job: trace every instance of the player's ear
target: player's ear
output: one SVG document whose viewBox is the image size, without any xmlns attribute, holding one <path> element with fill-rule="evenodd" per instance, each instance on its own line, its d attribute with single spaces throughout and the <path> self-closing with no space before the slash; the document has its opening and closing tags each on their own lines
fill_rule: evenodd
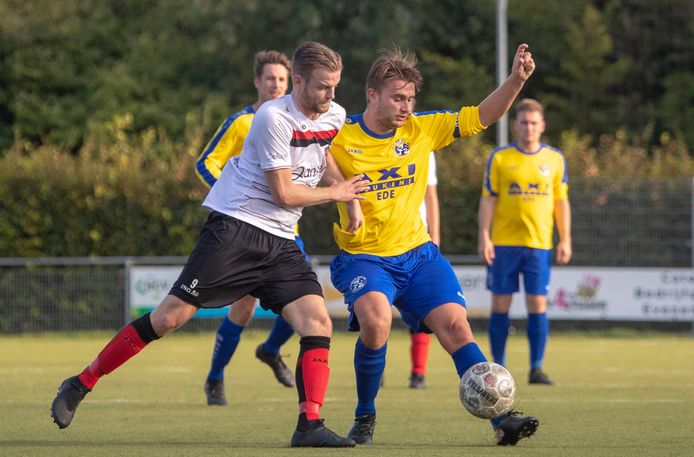
<svg viewBox="0 0 694 457">
<path fill-rule="evenodd" d="M 367 101 L 369 104 L 375 101 L 376 99 L 377 94 L 376 90 L 372 88 L 368 88 L 367 91 Z"/>
<path fill-rule="evenodd" d="M 297 74 L 293 74 L 291 80 L 292 78 L 292 87 L 295 89 L 300 89 L 303 83 L 303 80 L 301 76 Z"/>
</svg>

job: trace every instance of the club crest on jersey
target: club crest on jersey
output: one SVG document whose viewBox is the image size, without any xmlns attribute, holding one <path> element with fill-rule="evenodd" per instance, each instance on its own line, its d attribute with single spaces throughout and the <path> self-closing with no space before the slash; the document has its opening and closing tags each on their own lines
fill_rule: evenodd
<svg viewBox="0 0 694 457">
<path fill-rule="evenodd" d="M 544 176 L 549 176 L 550 172 L 549 167 L 545 164 L 539 167 L 539 169 L 540 173 Z"/>
<path fill-rule="evenodd" d="M 360 290 L 366 285 L 367 281 L 366 277 L 362 276 L 357 276 L 351 281 L 350 285 L 350 289 L 352 293 L 356 293 Z"/>
<path fill-rule="evenodd" d="M 408 143 L 401 139 L 399 139 L 395 141 L 394 146 L 394 152 L 397 157 L 403 157 L 410 153 L 410 147 Z"/>
</svg>

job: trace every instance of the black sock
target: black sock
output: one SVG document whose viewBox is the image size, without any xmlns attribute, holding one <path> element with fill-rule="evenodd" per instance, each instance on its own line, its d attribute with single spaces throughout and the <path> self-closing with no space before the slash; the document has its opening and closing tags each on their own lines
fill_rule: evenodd
<svg viewBox="0 0 694 457">
<path fill-rule="evenodd" d="M 305 431 L 315 429 L 319 427 L 322 423 L 321 419 L 315 420 L 308 420 L 305 413 L 301 413 L 298 417 L 297 428 L 298 431 Z"/>
</svg>

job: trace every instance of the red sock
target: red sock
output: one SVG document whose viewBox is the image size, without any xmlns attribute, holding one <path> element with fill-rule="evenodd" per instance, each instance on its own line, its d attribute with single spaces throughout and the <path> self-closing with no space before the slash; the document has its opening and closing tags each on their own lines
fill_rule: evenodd
<svg viewBox="0 0 694 457">
<path fill-rule="evenodd" d="M 88 388 L 92 389 L 99 379 L 104 375 L 109 374 L 136 354 L 147 345 L 141 338 L 135 328 L 132 324 L 128 324 L 114 337 L 98 355 L 94 360 L 79 376 L 80 381 Z"/>
<path fill-rule="evenodd" d="M 430 343 L 430 336 L 426 333 L 423 332 L 419 333 L 411 333 L 411 349 L 412 369 L 412 373 L 423 375 L 425 375 Z"/>
<path fill-rule="evenodd" d="M 300 371 L 297 381 L 301 381 L 303 384 L 304 396 L 305 400 L 300 403 L 300 413 L 305 413 L 308 420 L 315 420 L 320 419 L 320 408 L 323 404 L 327 390 L 330 370 L 328 363 L 329 348 L 316 348 L 305 351 L 298 362 L 297 371 Z"/>
</svg>

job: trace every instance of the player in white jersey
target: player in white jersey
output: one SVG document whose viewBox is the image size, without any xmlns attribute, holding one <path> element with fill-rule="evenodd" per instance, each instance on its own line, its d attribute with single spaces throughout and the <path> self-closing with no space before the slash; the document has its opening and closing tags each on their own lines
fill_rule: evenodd
<svg viewBox="0 0 694 457">
<path fill-rule="evenodd" d="M 341 76 L 342 64 L 339 54 L 319 43 L 307 42 L 294 52 L 292 67 L 293 94 L 262 107 L 256 115 L 243 151 L 233 173 L 223 172 L 203 204 L 213 210 L 202 228 L 195 248 L 169 294 L 155 310 L 137 319 L 122 329 L 83 372 L 64 381 L 51 407 L 52 417 L 61 429 L 71 423 L 78 405 L 102 376 L 115 370 L 151 342 L 180 327 L 201 308 L 223 307 L 248 294 L 259 298 L 261 307 L 281 314 L 301 337 L 296 370 L 296 381 L 299 399 L 299 419 L 290 444 L 294 447 L 350 447 L 356 445 L 353 440 L 339 436 L 323 425 L 319 410 L 325 399 L 329 375 L 328 358 L 332 326 L 317 279 L 294 240 L 293 227 L 301 215 L 302 207 L 333 201 L 353 202 L 366 188 L 360 175 L 344 180 L 330 179 L 328 187 L 315 187 L 325 172 L 327 147 L 344 120 L 344 110 L 332 101 Z"/>
<path fill-rule="evenodd" d="M 334 102 L 318 120 L 311 120 L 301 113 L 290 94 L 264 103 L 258 111 L 245 141 L 243 154 L 233 158 L 223 170 L 217 182 L 211 189 L 203 205 L 208 208 L 230 216 L 258 227 L 277 236 L 293 240 L 295 235 L 294 228 L 301 214 L 302 207 L 286 207 L 273 202 L 271 187 L 265 172 L 280 169 L 291 169 L 294 184 L 301 184 L 314 189 L 320 181 L 326 169 L 325 149 L 336 135 L 345 118 L 345 110 Z M 289 149 L 285 146 L 289 137 Z"/>
</svg>

